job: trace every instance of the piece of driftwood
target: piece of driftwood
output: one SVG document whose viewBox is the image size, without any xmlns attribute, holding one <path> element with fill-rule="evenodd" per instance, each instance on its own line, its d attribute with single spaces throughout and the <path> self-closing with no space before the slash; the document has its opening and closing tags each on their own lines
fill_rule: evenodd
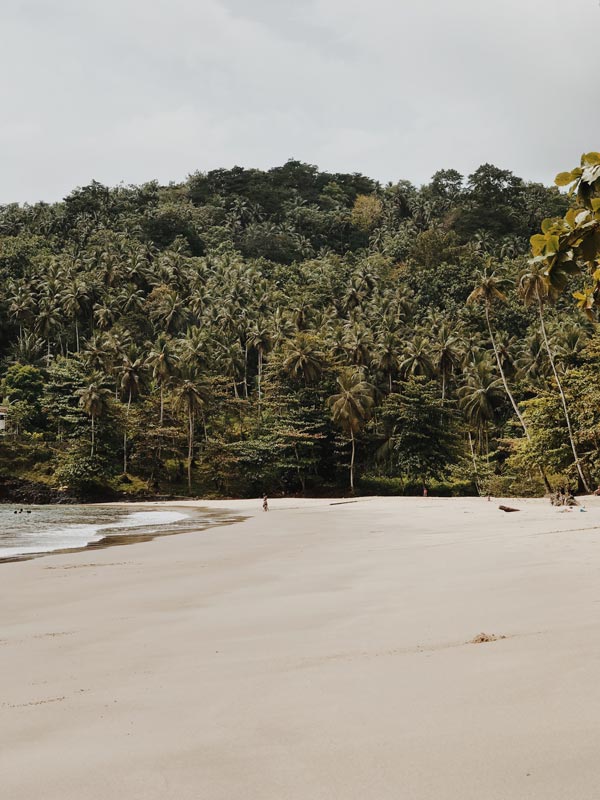
<svg viewBox="0 0 600 800">
<path fill-rule="evenodd" d="M 508 513 L 511 512 L 516 512 L 521 510 L 519 509 L 518 509 L 503 505 L 499 505 L 499 509 L 504 511 Z"/>
</svg>

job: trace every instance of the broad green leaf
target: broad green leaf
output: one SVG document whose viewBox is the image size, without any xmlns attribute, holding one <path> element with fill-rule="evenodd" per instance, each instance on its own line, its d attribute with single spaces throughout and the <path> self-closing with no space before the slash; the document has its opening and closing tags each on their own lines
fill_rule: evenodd
<svg viewBox="0 0 600 800">
<path fill-rule="evenodd" d="M 600 165 L 600 153 L 596 152 L 591 152 L 583 155 L 582 158 L 582 164 L 591 165 Z"/>
<path fill-rule="evenodd" d="M 571 172 L 564 172 L 557 174 L 554 181 L 557 186 L 566 186 L 572 183 L 575 179 Z"/>
<path fill-rule="evenodd" d="M 541 234 L 534 234 L 530 239 L 531 246 L 534 255 L 540 255 L 545 246 L 546 241 L 546 237 Z"/>
</svg>

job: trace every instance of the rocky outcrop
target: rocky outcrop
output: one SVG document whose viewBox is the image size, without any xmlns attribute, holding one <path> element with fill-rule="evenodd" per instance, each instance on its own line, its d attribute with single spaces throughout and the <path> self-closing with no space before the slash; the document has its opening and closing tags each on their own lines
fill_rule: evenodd
<svg viewBox="0 0 600 800">
<path fill-rule="evenodd" d="M 78 502 L 78 498 L 65 491 L 58 490 L 41 483 L 33 482 L 18 478 L 12 478 L 0 476 L 0 504 L 14 503 L 19 504 L 37 504 L 41 505 L 50 504 L 65 504 Z"/>
</svg>

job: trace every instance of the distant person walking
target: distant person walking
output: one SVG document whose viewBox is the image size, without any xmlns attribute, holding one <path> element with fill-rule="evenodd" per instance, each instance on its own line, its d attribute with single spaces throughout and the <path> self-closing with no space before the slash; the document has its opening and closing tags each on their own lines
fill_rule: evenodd
<svg viewBox="0 0 600 800">
<path fill-rule="evenodd" d="M 428 496 L 428 490 L 426 486 L 424 486 L 423 489 L 423 497 L 427 498 Z"/>
<path fill-rule="evenodd" d="M 269 511 L 268 501 L 268 498 L 266 494 L 263 497 L 263 503 L 262 505 L 264 513 Z"/>
</svg>

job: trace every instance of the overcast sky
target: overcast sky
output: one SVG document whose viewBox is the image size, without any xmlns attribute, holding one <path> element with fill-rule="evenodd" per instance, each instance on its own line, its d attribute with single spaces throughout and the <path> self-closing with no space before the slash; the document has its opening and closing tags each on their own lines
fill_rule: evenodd
<svg viewBox="0 0 600 800">
<path fill-rule="evenodd" d="M 94 178 L 108 184 L 182 180 L 192 171 L 237 165 L 268 168 L 294 157 L 332 171 L 359 171 L 385 182 L 405 178 L 422 184 L 439 168 L 456 168 L 466 175 L 484 161 L 507 168 L 528 179 L 550 182 L 558 171 L 576 165 L 581 152 L 600 148 L 600 0 L 319 0 L 14 0 L 0 3 L 0 202 L 55 200 Z"/>
</svg>

